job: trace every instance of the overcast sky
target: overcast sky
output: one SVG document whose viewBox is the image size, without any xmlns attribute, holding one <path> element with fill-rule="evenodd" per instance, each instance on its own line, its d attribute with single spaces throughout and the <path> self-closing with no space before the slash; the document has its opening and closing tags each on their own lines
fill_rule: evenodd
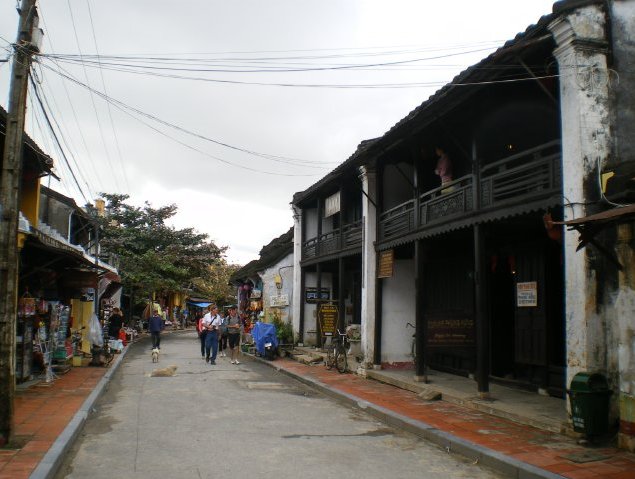
<svg viewBox="0 0 635 479">
<path fill-rule="evenodd" d="M 151 202 L 155 207 L 175 202 L 180 210 L 173 223 L 177 227 L 194 227 L 228 248 L 227 261 L 243 264 L 257 257 L 261 247 L 293 225 L 289 203 L 294 192 L 306 189 L 353 153 L 360 141 L 380 136 L 459 72 L 474 63 L 551 11 L 551 0 L 448 0 L 443 2 L 414 0 L 126 0 L 39 0 L 41 25 L 45 32 L 43 54 L 63 57 L 43 57 L 35 68 L 41 99 L 77 178 L 78 188 L 53 140 L 34 94 L 30 94 L 27 131 L 54 160 L 62 182 L 52 181 L 50 186 L 83 204 L 103 191 L 129 194 L 133 203 Z M 6 58 L 8 43 L 15 40 L 18 19 L 15 0 L 0 0 L 0 57 Z M 9 63 L 0 63 L 0 103 L 7 108 Z M 175 126 L 170 126 L 139 115 L 139 111 Z M 120 102 L 109 106 L 100 93 Z M 77 83 L 87 84 L 95 94 Z"/>
</svg>

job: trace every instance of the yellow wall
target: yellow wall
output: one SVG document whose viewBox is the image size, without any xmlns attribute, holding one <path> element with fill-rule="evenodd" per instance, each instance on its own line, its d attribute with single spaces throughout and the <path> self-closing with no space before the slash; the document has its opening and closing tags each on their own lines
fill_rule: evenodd
<svg viewBox="0 0 635 479">
<path fill-rule="evenodd" d="M 71 312 L 73 319 L 73 331 L 74 331 L 82 327 L 86 328 L 82 332 L 82 351 L 89 354 L 91 351 L 91 345 L 88 338 L 89 332 L 90 320 L 94 310 L 94 302 L 83 302 L 78 299 L 71 299 Z"/>
<path fill-rule="evenodd" d="M 38 217 L 40 198 L 40 183 L 39 178 L 32 180 L 27 180 L 23 182 L 21 195 L 20 210 L 22 212 L 33 227 L 37 227 L 39 222 Z"/>
</svg>

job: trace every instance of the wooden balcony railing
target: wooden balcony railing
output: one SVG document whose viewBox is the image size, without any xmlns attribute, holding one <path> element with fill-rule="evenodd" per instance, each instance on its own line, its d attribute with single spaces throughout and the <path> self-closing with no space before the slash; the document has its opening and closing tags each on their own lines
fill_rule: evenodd
<svg viewBox="0 0 635 479">
<path fill-rule="evenodd" d="M 416 198 L 405 202 L 379 215 L 379 234 L 380 242 L 404 236 L 421 229 L 446 221 L 456 220 L 481 211 L 518 205 L 552 195 L 556 195 L 561 189 L 562 170 L 560 141 L 553 141 L 483 166 L 480 172 L 480 203 L 478 211 L 475 204 L 475 175 L 471 174 L 462 177 L 444 186 L 428 191 Z"/>
<path fill-rule="evenodd" d="M 344 251 L 361 247 L 362 239 L 362 228 L 363 222 L 361 219 L 351 223 L 347 224 L 342 227 L 316 237 L 304 242 L 302 250 L 302 259 L 304 260 L 339 253 Z"/>
</svg>

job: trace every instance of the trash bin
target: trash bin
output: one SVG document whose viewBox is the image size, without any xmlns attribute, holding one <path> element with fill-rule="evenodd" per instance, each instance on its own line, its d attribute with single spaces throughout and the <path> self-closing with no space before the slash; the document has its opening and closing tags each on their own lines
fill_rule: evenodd
<svg viewBox="0 0 635 479">
<path fill-rule="evenodd" d="M 612 392 L 608 387 L 607 379 L 602 374 L 594 373 L 582 372 L 575 375 L 572 380 L 568 392 L 570 399 L 573 425 L 575 431 L 583 433 L 589 437 L 605 434 L 608 430 L 609 400 Z"/>
</svg>

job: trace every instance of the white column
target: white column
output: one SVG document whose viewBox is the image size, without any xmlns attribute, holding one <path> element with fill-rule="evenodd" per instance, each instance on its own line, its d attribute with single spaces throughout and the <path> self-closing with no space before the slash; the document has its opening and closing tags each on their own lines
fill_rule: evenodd
<svg viewBox="0 0 635 479">
<path fill-rule="evenodd" d="M 366 367 L 372 367 L 374 352 L 374 338 L 376 326 L 375 308 L 376 292 L 376 267 L 377 263 L 375 245 L 377 226 L 377 216 L 376 207 L 369 199 L 376 201 L 376 192 L 377 188 L 375 171 L 363 165 L 359 170 L 363 190 L 366 194 L 362 198 L 363 227 L 362 244 L 362 281 L 361 304 L 361 345 Z"/>
<path fill-rule="evenodd" d="M 292 205 L 293 216 L 294 220 L 294 235 L 293 258 L 293 276 L 292 305 L 291 313 L 292 315 L 292 324 L 294 335 L 298 335 L 300 320 L 300 312 L 303 305 L 303 301 L 301 287 L 301 268 L 300 264 L 302 252 L 302 211 L 299 207 Z M 303 343 L 303 338 L 298 338 L 299 342 Z"/>
<path fill-rule="evenodd" d="M 563 188 L 565 220 L 581 217 L 590 213 L 584 204 L 599 200 L 597 169 L 602 167 L 611 153 L 611 132 L 609 94 L 609 80 L 606 55 L 605 17 L 600 7 L 594 5 L 578 9 L 556 20 L 549 26 L 557 45 L 554 54 L 559 65 L 562 133 Z M 579 236 L 576 231 L 566 231 L 565 236 L 565 277 L 567 373 L 567 387 L 575 374 L 584 370 L 604 370 L 606 345 L 603 318 L 597 314 L 596 295 L 597 282 L 587 249 L 576 252 Z"/>
</svg>

